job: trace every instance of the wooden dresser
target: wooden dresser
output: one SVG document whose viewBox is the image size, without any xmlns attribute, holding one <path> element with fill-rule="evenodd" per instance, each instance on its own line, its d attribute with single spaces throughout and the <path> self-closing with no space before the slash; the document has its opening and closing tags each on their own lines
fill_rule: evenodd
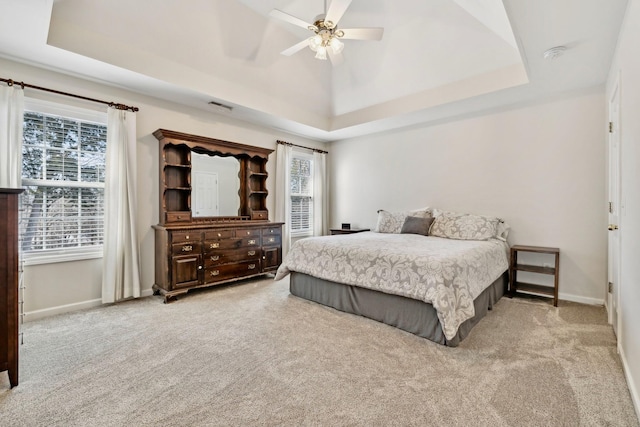
<svg viewBox="0 0 640 427">
<path fill-rule="evenodd" d="M 23 189 L 0 189 L 0 371 L 7 371 L 11 387 L 18 385 L 18 355 L 19 351 L 18 342 L 18 257 L 18 197 Z"/>
<path fill-rule="evenodd" d="M 276 271 L 282 260 L 281 237 L 282 223 L 257 223 L 253 220 L 251 224 L 234 226 L 229 224 L 210 226 L 195 225 L 191 226 L 155 226 L 156 256 L 156 282 L 153 287 L 154 291 L 165 296 L 165 301 L 172 297 L 186 293 L 189 289 L 212 286 Z"/>
<path fill-rule="evenodd" d="M 162 129 L 153 132 L 159 143 L 159 180 L 160 222 L 155 228 L 156 259 L 154 293 L 164 295 L 166 301 L 195 288 L 213 286 L 276 271 L 282 260 L 282 223 L 269 222 L 266 200 L 268 195 L 266 183 L 268 176 L 266 164 L 273 150 Z M 204 212 L 219 212 L 213 216 L 200 216 Z M 201 180 L 204 175 L 210 177 L 205 186 Z"/>
</svg>

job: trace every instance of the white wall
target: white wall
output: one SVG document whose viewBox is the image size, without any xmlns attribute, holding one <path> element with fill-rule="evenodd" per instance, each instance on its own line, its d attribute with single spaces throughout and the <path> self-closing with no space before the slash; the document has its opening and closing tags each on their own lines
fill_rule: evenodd
<svg viewBox="0 0 640 427">
<path fill-rule="evenodd" d="M 2 77 L 90 97 L 137 106 L 140 110 L 137 115 L 138 232 L 141 250 L 141 268 L 143 295 L 150 295 L 154 279 L 154 236 L 151 226 L 159 221 L 158 169 L 158 142 L 151 133 L 161 128 L 274 149 L 278 139 L 326 150 L 326 144 L 264 128 L 233 119 L 231 115 L 220 115 L 191 108 L 112 87 L 26 65 L 0 58 Z M 101 297 L 101 259 L 25 267 L 25 309 L 27 320 L 72 309 L 82 308 L 98 304 Z M 88 104 L 65 97 L 50 95 L 27 89 L 24 95 L 38 97 L 95 109 L 101 107 L 95 104 Z M 268 173 L 267 188 L 270 194 L 274 195 L 275 169 L 275 152 L 266 166 Z M 266 201 L 272 219 L 274 211 L 274 196 L 269 196 Z"/>
<path fill-rule="evenodd" d="M 330 149 L 332 161 L 332 193 L 331 226 L 350 221 L 353 227 L 375 227 L 378 209 L 401 210 L 430 206 L 450 210 L 499 216 L 512 226 L 509 243 L 559 247 L 561 251 L 559 292 L 561 298 L 600 304 L 604 303 L 606 275 L 605 154 L 605 104 L 602 87 L 591 92 L 535 105 L 525 106 L 432 126 L 425 126 L 333 143 Z"/>
<path fill-rule="evenodd" d="M 611 94 L 616 81 L 620 77 L 620 119 L 619 128 L 621 140 L 621 183 L 622 203 L 620 227 L 621 239 L 621 275 L 618 287 L 620 302 L 618 309 L 619 320 L 618 345 L 630 389 L 639 418 L 640 416 L 640 261 L 640 175 L 640 0 L 630 0 L 607 84 L 607 94 Z"/>
</svg>

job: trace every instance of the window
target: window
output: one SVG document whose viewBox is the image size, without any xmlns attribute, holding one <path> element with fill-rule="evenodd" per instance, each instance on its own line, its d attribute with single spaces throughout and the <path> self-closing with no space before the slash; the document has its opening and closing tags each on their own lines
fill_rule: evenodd
<svg viewBox="0 0 640 427">
<path fill-rule="evenodd" d="M 21 246 L 26 263 L 32 264 L 99 257 L 102 253 L 104 208 L 104 191 L 106 148 L 106 114 L 37 101 L 26 101 L 23 128 L 22 184 L 25 190 L 21 198 L 20 224 Z"/>
<path fill-rule="evenodd" d="M 309 155 L 294 152 L 292 156 L 290 174 L 291 196 L 291 215 L 290 228 L 292 235 L 296 236 L 313 235 L 313 157 Z"/>
</svg>

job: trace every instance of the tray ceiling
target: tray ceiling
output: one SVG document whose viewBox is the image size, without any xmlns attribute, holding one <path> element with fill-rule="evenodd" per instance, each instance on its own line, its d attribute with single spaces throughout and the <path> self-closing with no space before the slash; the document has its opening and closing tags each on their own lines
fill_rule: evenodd
<svg viewBox="0 0 640 427">
<path fill-rule="evenodd" d="M 343 27 L 385 27 L 382 41 L 345 40 L 344 63 L 335 68 L 327 61 L 318 61 L 308 48 L 288 58 L 278 53 L 311 34 L 303 29 L 268 17 L 274 7 L 309 21 L 324 11 L 324 0 L 137 0 L 133 2 L 126 0 L 0 0 L 3 11 L 11 7 L 15 11 L 0 18 L 0 55 L 100 81 L 210 111 L 209 100 L 233 106 L 232 117 L 323 140 L 347 138 L 418 123 L 430 122 L 603 84 L 607 75 L 627 0 L 539 0 L 528 2 L 513 0 L 407 0 L 392 2 L 381 0 L 353 0 L 339 24 Z M 552 61 L 544 60 L 541 53 L 557 44 L 569 47 L 565 55 Z"/>
</svg>

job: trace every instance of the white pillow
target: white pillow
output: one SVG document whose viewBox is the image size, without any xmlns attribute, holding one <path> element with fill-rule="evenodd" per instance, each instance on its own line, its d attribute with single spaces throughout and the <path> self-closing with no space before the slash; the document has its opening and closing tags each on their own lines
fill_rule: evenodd
<svg viewBox="0 0 640 427">
<path fill-rule="evenodd" d="M 437 215 L 429 231 L 429 235 L 439 237 L 462 240 L 486 240 L 497 237 L 506 230 L 499 230 L 500 219 L 493 217 L 482 216 L 470 214 L 444 211 L 437 211 Z"/>
<path fill-rule="evenodd" d="M 391 212 L 383 210 L 378 210 L 378 217 L 376 231 L 380 233 L 391 233 L 400 234 L 404 223 L 407 217 L 411 216 L 414 217 L 423 217 L 421 218 L 431 217 L 431 208 L 427 207 L 425 208 L 409 211 L 395 212 Z"/>
</svg>

